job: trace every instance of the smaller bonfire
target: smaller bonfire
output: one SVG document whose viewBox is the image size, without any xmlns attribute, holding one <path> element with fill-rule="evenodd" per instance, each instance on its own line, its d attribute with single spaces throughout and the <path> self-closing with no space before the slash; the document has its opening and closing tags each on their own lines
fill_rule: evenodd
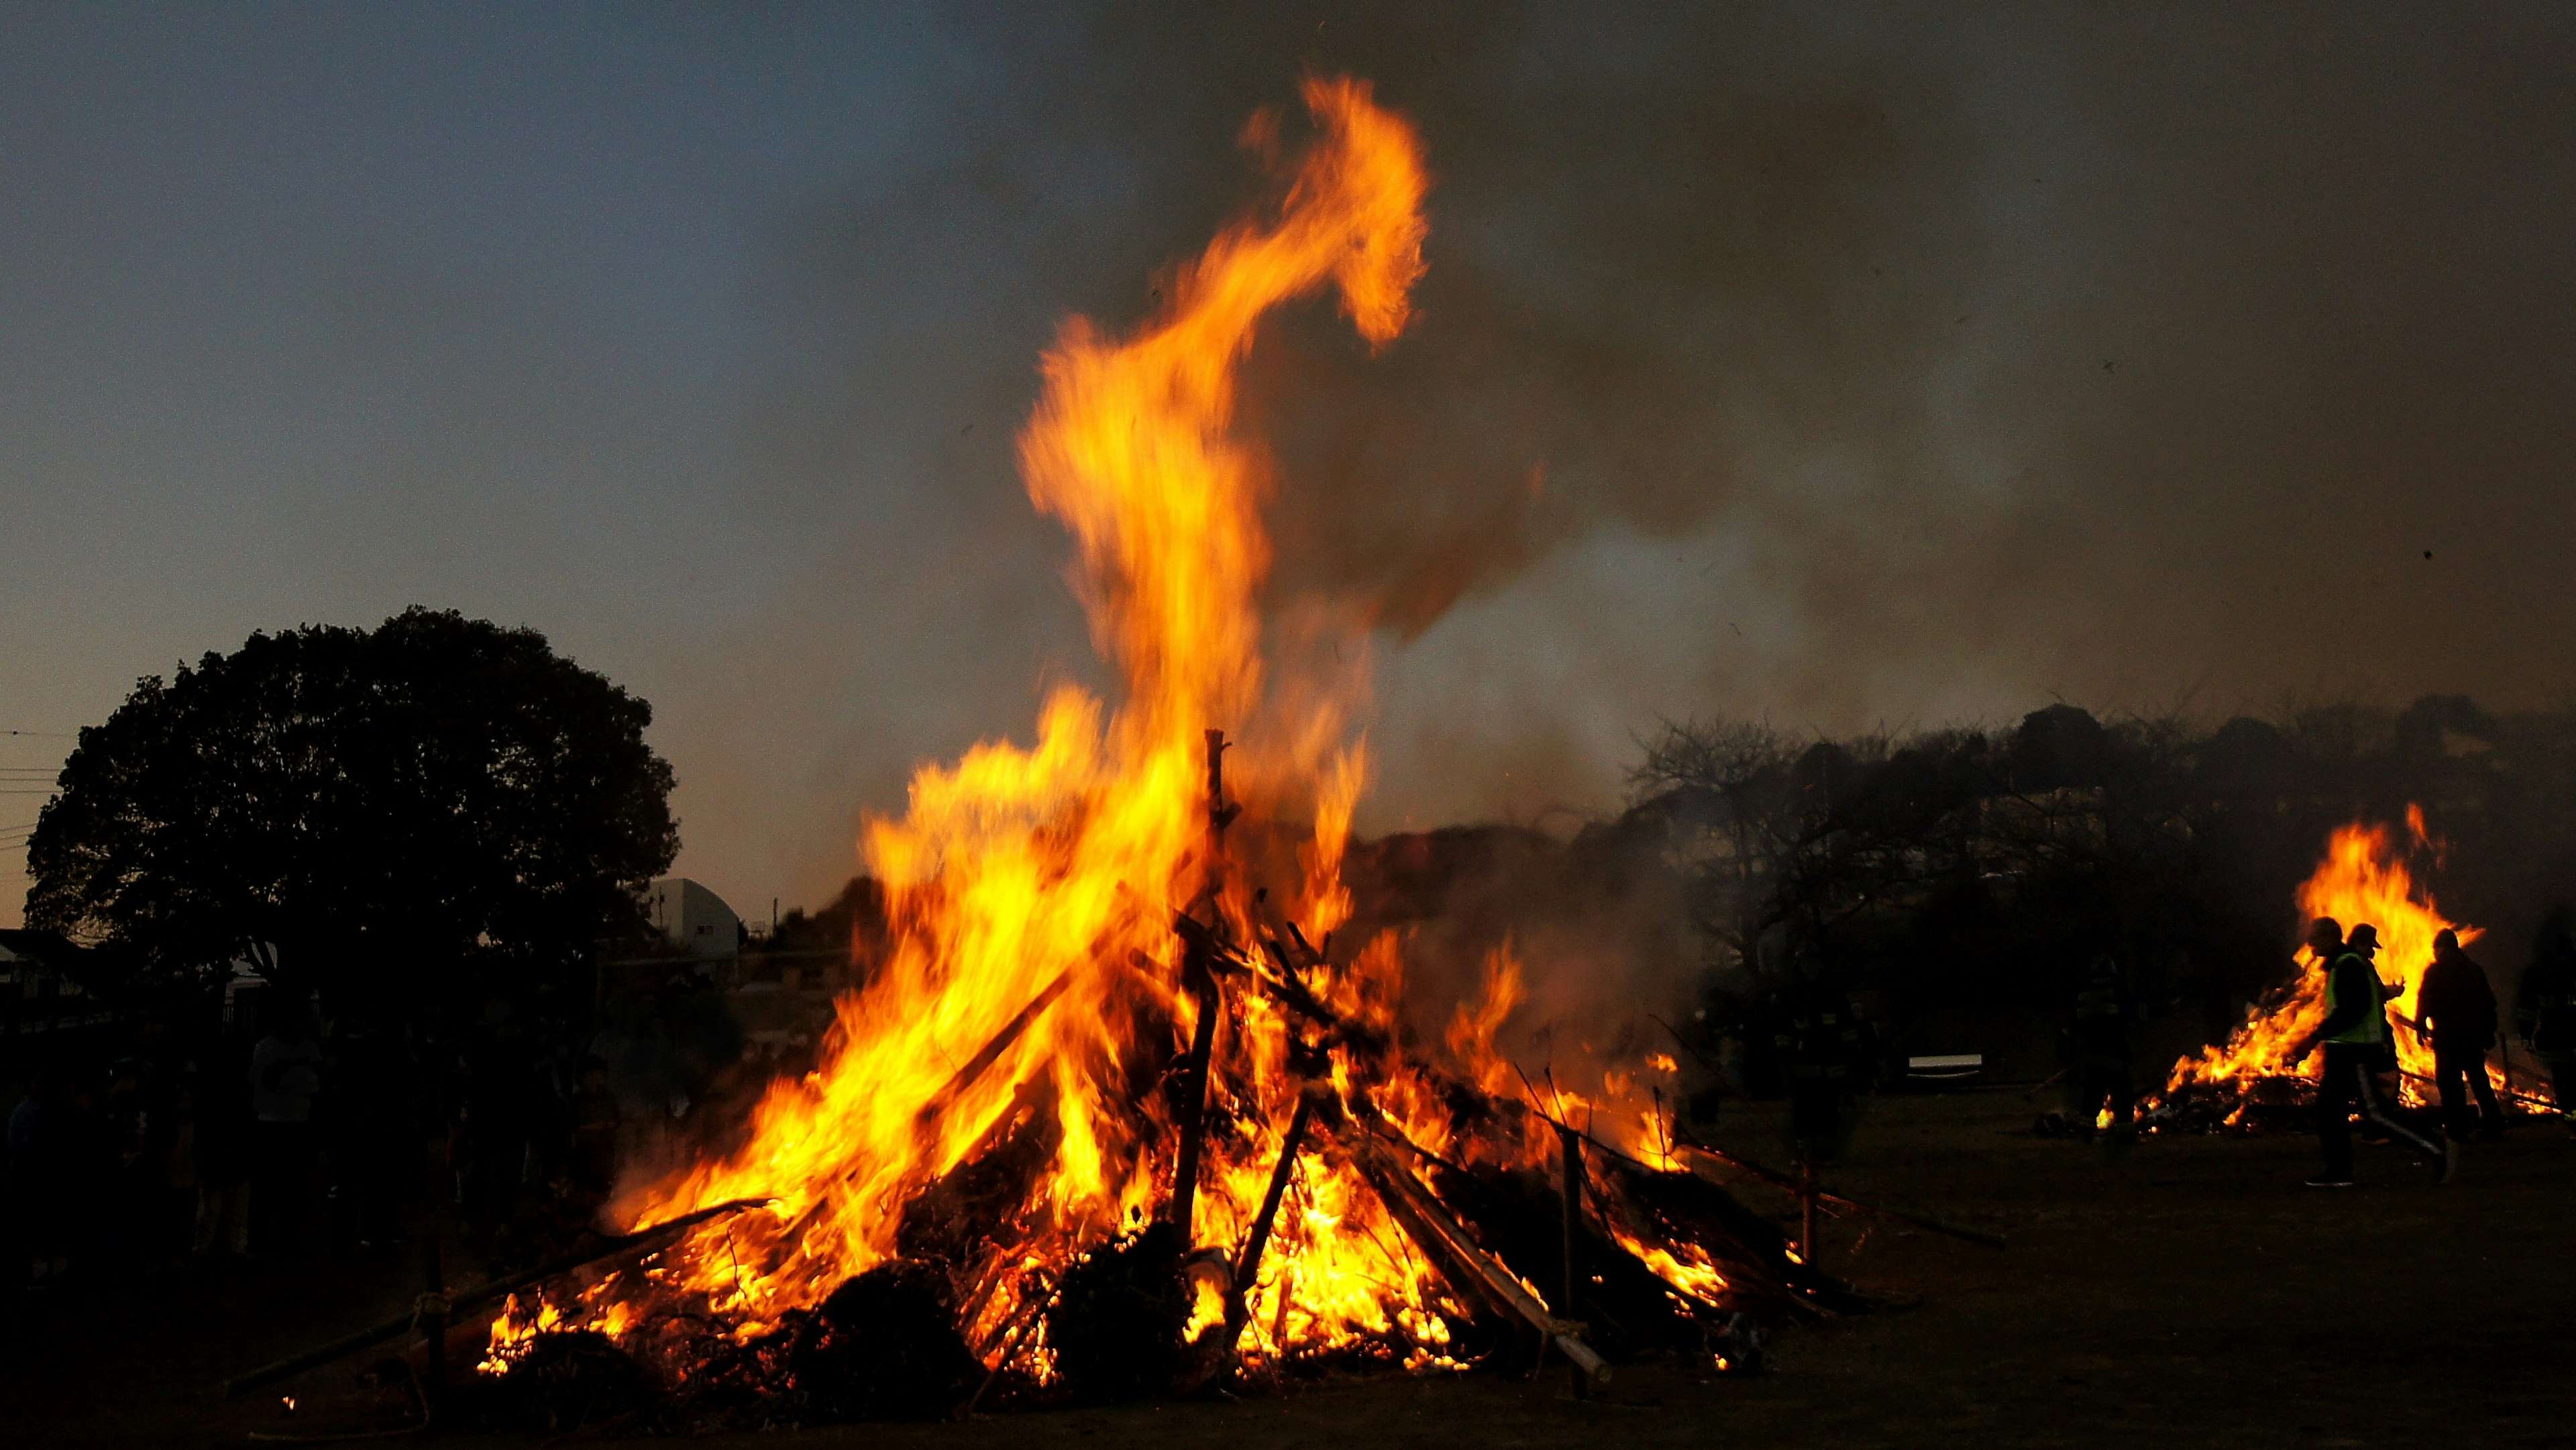
<svg viewBox="0 0 2576 1450">
<path fill-rule="evenodd" d="M 2405 841 L 2387 826 L 2355 823 L 2333 831 L 2324 858 L 2297 895 L 2301 919 L 2331 918 L 2347 928 L 2367 922 L 2377 929 L 2381 947 L 2374 964 L 2383 981 L 2400 989 L 2388 1004 L 2404 1106 L 2424 1106 L 2433 1096 L 2434 1052 L 2418 1021 L 2417 996 L 2439 933 L 2451 929 L 2464 946 L 2479 939 L 2482 929 L 2448 920 L 2409 870 L 2407 854 L 2439 855 L 2420 807 L 2409 805 Z M 2148 1122 L 2235 1128 L 2251 1126 L 2267 1114 L 2302 1110 L 2313 1097 L 2322 1054 L 2294 1059 L 2293 1052 L 2325 1020 L 2327 964 L 2303 945 L 2296 954 L 2297 976 L 2256 1004 L 2226 1043 L 2177 1060 Z M 2488 1063 L 2488 1077 L 2505 1100 L 2537 1108 L 2553 1107 L 2546 1084 L 2522 1078 L 2503 1063 Z"/>
</svg>

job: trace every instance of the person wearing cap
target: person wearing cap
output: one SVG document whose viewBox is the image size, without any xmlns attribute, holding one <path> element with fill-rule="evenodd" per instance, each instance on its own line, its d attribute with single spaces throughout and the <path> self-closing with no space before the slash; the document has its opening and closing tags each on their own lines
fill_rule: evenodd
<svg viewBox="0 0 2576 1450">
<path fill-rule="evenodd" d="M 2417 1016 L 2434 1049 L 2436 1079 L 2446 1133 L 2465 1142 L 2473 1128 L 2480 1140 L 2493 1142 L 2502 1136 L 2503 1115 L 2487 1070 L 2486 1055 L 2496 1041 L 2498 1022 L 2497 1000 L 2483 967 L 2463 951 L 2456 932 L 2445 928 L 2434 937 L 2434 961 L 2427 969 L 2417 992 Z"/>
<path fill-rule="evenodd" d="M 2112 1133 L 2127 1135 L 2134 1127 L 2135 1086 L 2129 1037 L 2138 1013 L 2125 973 L 2112 955 L 2101 951 L 2090 958 L 2079 981 L 2070 1033 L 2076 1058 L 2070 1073 L 2070 1117 L 2081 1128 L 2090 1128 L 2107 1108 Z"/>
<path fill-rule="evenodd" d="M 2348 941 L 2334 920 L 2320 917 L 2312 926 L 2308 946 L 2327 971 L 2327 1016 L 2293 1053 L 2302 1062 L 2321 1044 L 2325 1055 L 2314 1109 L 2324 1164 L 2322 1173 L 2306 1181 L 2313 1187 L 2349 1187 L 2354 1185 L 2350 1122 L 2356 1112 L 2397 1140 L 2416 1146 L 2439 1166 L 2439 1182 L 2448 1183 L 2457 1170 L 2457 1144 L 2445 1141 L 2438 1144 L 2396 1120 L 2384 1110 L 2371 1080 L 2385 1058 L 2393 1057 L 2392 1034 L 2386 1015 L 2388 994 L 2370 961 L 2378 946 L 2376 929 L 2367 923 L 2355 926 Z"/>
</svg>

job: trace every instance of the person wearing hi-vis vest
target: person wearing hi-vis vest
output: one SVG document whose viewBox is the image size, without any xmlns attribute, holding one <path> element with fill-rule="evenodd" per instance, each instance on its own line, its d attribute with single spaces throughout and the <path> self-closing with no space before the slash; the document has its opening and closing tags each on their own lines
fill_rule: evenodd
<svg viewBox="0 0 2576 1450">
<path fill-rule="evenodd" d="M 2372 1080 L 2391 1051 L 2392 1037 L 2386 1014 L 2387 992 L 2370 961 L 2378 946 L 2375 927 L 2357 924 L 2348 943 L 2338 922 L 2321 917 L 2312 924 L 2308 946 L 2327 969 L 2327 1016 L 2293 1054 L 2299 1062 L 2322 1043 L 2325 1059 L 2316 1100 L 2316 1123 L 2324 1160 L 2323 1172 L 2306 1182 L 2313 1187 L 2349 1187 L 2354 1185 L 2350 1118 L 2357 1110 L 2397 1140 L 2414 1145 L 2439 1167 L 2439 1182 L 2448 1183 L 2456 1172 L 2458 1149 L 2447 1137 L 2439 1144 L 2400 1122 L 2382 1108 Z"/>
</svg>

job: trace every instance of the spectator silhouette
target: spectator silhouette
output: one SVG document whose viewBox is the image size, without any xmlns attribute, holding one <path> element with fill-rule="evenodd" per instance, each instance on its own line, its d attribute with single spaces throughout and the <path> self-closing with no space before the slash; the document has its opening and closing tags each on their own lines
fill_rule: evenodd
<svg viewBox="0 0 2576 1450">
<path fill-rule="evenodd" d="M 313 1119 L 316 1100 L 321 1091 L 321 1053 L 308 1009 L 299 1003 L 284 1007 L 273 1030 L 255 1045 L 248 1076 L 254 1120 L 252 1226 L 255 1245 L 264 1253 L 287 1254 L 305 1247 L 311 1212 L 317 1155 Z"/>
</svg>

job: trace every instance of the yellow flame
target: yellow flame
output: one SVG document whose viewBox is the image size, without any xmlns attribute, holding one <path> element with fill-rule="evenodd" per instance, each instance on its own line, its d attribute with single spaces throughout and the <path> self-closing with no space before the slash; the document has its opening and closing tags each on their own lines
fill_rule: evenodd
<svg viewBox="0 0 2576 1450">
<path fill-rule="evenodd" d="M 2375 928 L 2381 945 L 2373 965 L 2383 982 L 2400 989 L 2389 1005 L 2405 1100 L 2420 1103 L 2435 1066 L 2431 1046 L 2415 1029 L 2417 992 L 2434 955 L 2434 938 L 2445 929 L 2455 931 L 2463 946 L 2479 939 L 2482 929 L 2449 921 L 2413 878 L 2389 829 L 2356 823 L 2332 831 L 2324 859 L 2296 896 L 2303 919 L 2333 918 L 2347 933 L 2364 922 Z M 2319 1053 L 2295 1060 L 2291 1054 L 2326 1019 L 2326 965 L 2303 945 L 2294 957 L 2301 975 L 2278 1001 L 2257 1007 L 2224 1044 L 2178 1060 L 2168 1081 L 2168 1092 L 2195 1086 L 2245 1086 L 2260 1078 L 2315 1078 Z M 2408 836 L 2418 849 L 2439 852 L 2441 843 L 2429 833 L 2420 805 L 2407 807 Z M 2501 1068 L 2487 1069 L 2499 1088 L 2507 1085 Z M 2229 1122 L 2243 1117 L 2240 1103 Z"/>
</svg>

